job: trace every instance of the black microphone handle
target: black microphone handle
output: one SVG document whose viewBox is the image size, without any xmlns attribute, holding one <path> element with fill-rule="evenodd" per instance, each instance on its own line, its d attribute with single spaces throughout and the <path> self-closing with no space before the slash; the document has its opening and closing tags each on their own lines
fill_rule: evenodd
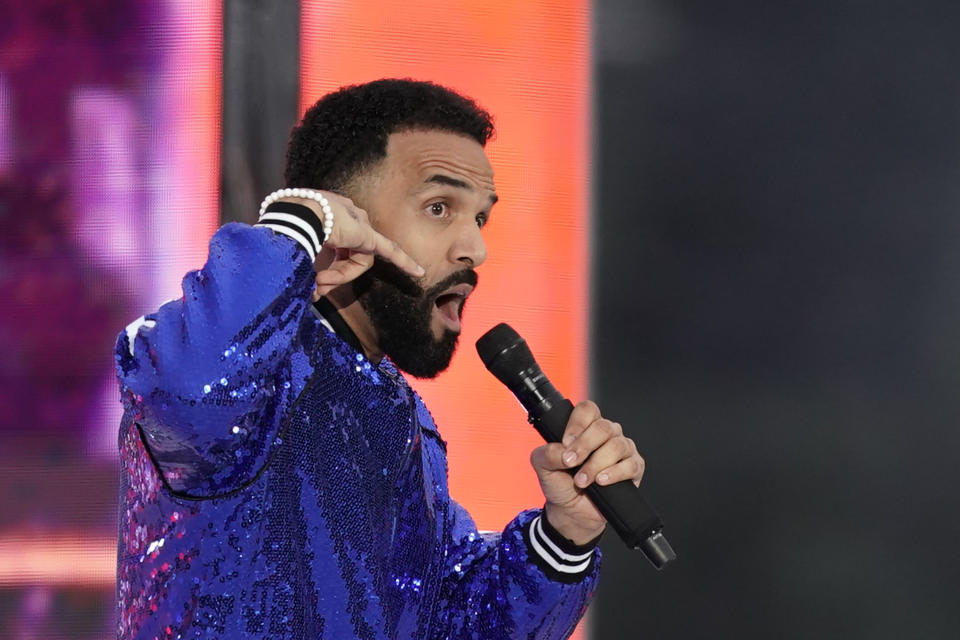
<svg viewBox="0 0 960 640">
<path fill-rule="evenodd" d="M 587 486 L 585 491 L 591 501 L 628 546 L 635 549 L 639 548 L 658 571 L 677 556 L 662 533 L 662 521 L 646 501 L 638 488 L 629 479 L 609 485 L 599 485 L 594 482 Z M 540 404 L 541 411 L 530 411 L 528 420 L 547 442 L 561 442 L 568 421 L 574 407 L 571 401 L 562 397 L 550 383 L 546 382 L 537 389 L 547 400 Z M 572 475 L 581 467 L 577 466 L 569 470 Z"/>
</svg>

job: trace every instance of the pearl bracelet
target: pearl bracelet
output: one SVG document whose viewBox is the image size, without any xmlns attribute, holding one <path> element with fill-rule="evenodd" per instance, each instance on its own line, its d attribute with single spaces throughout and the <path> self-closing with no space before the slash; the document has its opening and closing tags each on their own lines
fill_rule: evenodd
<svg viewBox="0 0 960 640">
<path fill-rule="evenodd" d="M 287 198 L 292 197 L 310 199 L 315 201 L 320 205 L 323 212 L 323 222 L 324 242 L 330 237 L 333 227 L 334 219 L 332 209 L 328 200 L 321 192 L 312 189 L 300 188 L 285 188 L 274 191 L 265 198 L 261 204 L 259 212 L 259 217 L 263 217 L 266 210 L 271 204 L 283 198 Z"/>
</svg>

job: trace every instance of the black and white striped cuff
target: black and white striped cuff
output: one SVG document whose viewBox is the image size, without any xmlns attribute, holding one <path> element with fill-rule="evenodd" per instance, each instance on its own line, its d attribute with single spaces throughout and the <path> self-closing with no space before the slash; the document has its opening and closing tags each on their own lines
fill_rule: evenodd
<svg viewBox="0 0 960 640">
<path fill-rule="evenodd" d="M 578 545 L 569 540 L 552 527 L 542 513 L 531 520 L 524 529 L 524 536 L 529 548 L 531 560 L 552 580 L 567 583 L 579 582 L 591 572 L 594 562 L 595 554 L 594 550 L 599 542 L 600 536 L 583 545 Z"/>
<path fill-rule="evenodd" d="M 310 208 L 304 205 L 290 202 L 273 202 L 268 207 L 255 226 L 264 226 L 293 239 L 306 249 L 313 261 L 320 251 L 325 238 L 322 222 Z"/>
</svg>

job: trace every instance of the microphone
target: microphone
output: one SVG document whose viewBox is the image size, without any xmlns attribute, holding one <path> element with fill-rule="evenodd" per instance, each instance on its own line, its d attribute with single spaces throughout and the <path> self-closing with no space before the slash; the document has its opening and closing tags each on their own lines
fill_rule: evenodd
<svg viewBox="0 0 960 640">
<path fill-rule="evenodd" d="M 507 324 L 501 323 L 484 334 L 476 343 L 478 354 L 488 370 L 513 392 L 528 413 L 528 420 L 547 442 L 561 442 L 565 428 L 574 407 L 570 400 L 563 397 L 542 372 L 525 341 Z M 593 483 L 584 489 L 589 498 L 630 549 L 640 549 L 658 571 L 677 556 L 662 532 L 663 525 L 661 519 L 643 497 L 639 489 L 629 479 L 609 485 L 603 486 Z M 573 475 L 579 467 L 568 470 Z"/>
</svg>

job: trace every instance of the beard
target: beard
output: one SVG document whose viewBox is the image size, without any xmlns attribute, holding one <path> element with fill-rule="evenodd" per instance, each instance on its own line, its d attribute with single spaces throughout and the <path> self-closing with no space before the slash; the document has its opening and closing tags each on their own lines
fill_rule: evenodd
<svg viewBox="0 0 960 640">
<path fill-rule="evenodd" d="M 376 256 L 374 265 L 353 281 L 354 293 L 369 317 L 377 335 L 378 346 L 400 369 L 417 378 L 434 378 L 448 367 L 458 343 L 459 333 L 445 328 L 439 339 L 435 337 L 430 324 L 437 297 L 452 286 L 465 283 L 475 286 L 478 278 L 474 269 L 464 269 L 454 273 L 427 289 L 395 265 Z M 462 316 L 464 302 L 460 303 L 458 314 Z"/>
</svg>

